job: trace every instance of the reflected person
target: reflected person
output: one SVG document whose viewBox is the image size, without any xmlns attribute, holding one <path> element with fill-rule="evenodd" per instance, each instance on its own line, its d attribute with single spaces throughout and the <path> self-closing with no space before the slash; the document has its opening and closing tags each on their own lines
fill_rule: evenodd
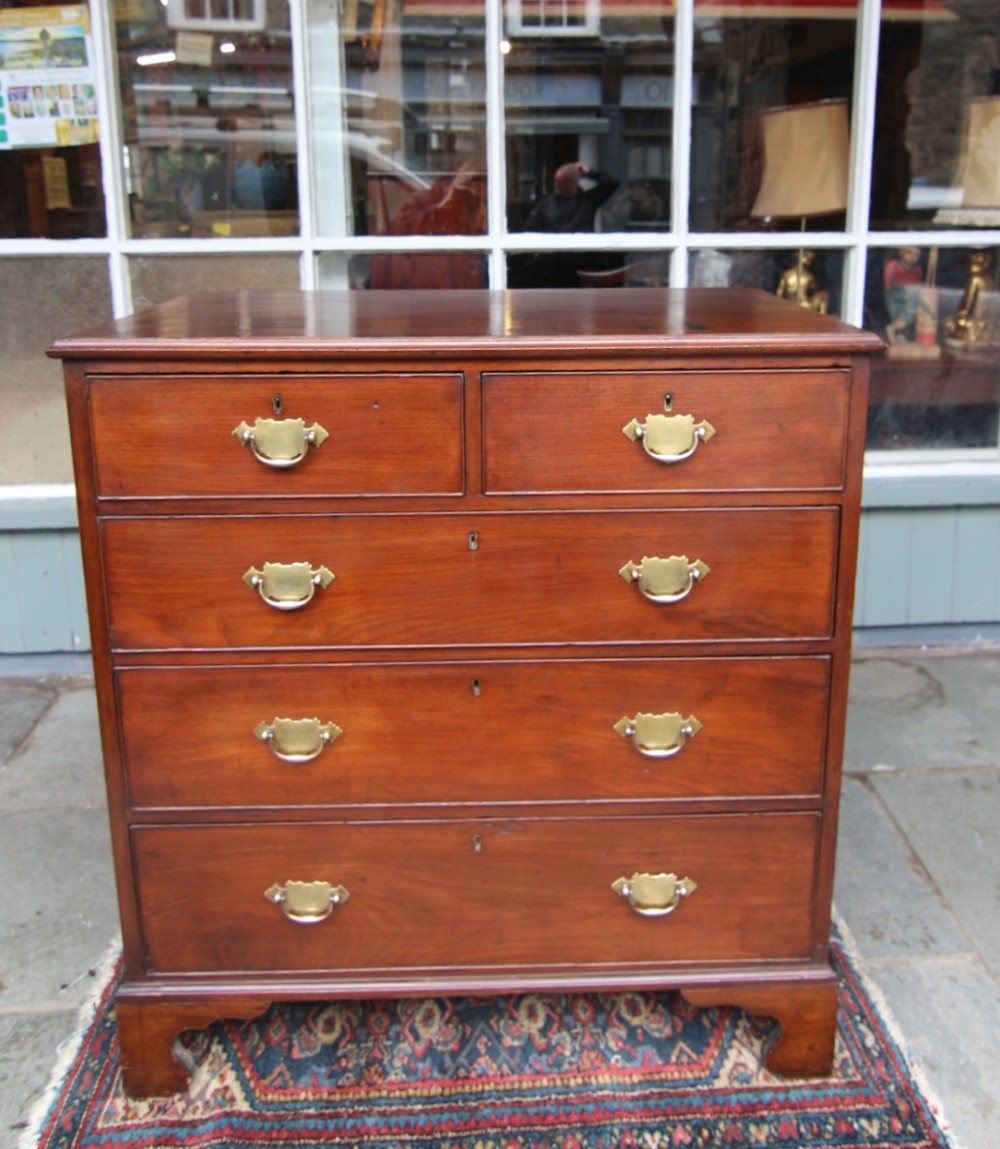
<svg viewBox="0 0 1000 1149">
<path fill-rule="evenodd" d="M 593 231 L 598 211 L 619 186 L 619 180 L 609 174 L 589 169 L 580 162 L 563 164 L 555 171 L 552 194 L 537 203 L 526 220 L 525 230 L 559 233 Z M 581 180 L 585 180 L 589 186 L 581 188 Z"/>
<path fill-rule="evenodd" d="M 618 179 L 605 173 L 591 170 L 577 162 L 562 165 L 555 171 L 552 194 L 538 201 L 525 221 L 525 231 L 569 234 L 594 230 L 597 212 L 619 186 Z M 576 287 L 580 285 L 578 272 L 594 266 L 594 257 L 567 251 L 540 252 L 517 259 L 512 268 L 516 279 L 531 287 Z M 586 187 L 581 187 L 581 180 L 585 181 Z"/>
</svg>

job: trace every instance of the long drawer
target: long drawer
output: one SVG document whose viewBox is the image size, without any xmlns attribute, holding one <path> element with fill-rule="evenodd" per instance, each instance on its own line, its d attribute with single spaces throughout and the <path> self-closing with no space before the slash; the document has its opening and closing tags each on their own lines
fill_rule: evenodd
<svg viewBox="0 0 1000 1149">
<path fill-rule="evenodd" d="M 150 971 L 174 974 L 201 972 L 406 970 L 564 966 L 795 959 L 809 957 L 819 818 L 808 814 L 676 818 L 560 819 L 418 823 L 141 827 L 132 830 L 141 904 L 141 925 Z M 635 874 L 672 875 L 685 883 L 682 890 L 661 881 L 651 895 Z M 664 916 L 640 915 L 632 899 L 645 911 L 675 908 Z M 327 918 L 307 923 L 290 918 L 326 913 Z M 306 890 L 288 883 L 326 883 Z M 621 878 L 628 883 L 620 893 L 612 887 Z"/>
<path fill-rule="evenodd" d="M 491 493 L 839 489 L 843 484 L 850 374 L 843 370 L 803 371 L 754 371 L 499 373 L 484 377 L 485 488 Z"/>
<path fill-rule="evenodd" d="M 131 805 L 136 808 L 299 807 L 503 803 L 818 795 L 823 777 L 829 663 L 825 658 L 540 661 L 406 665 L 339 665 L 119 671 L 117 676 Z"/>
<path fill-rule="evenodd" d="M 832 628 L 839 511 L 827 508 L 396 516 L 304 516 L 113 519 L 102 522 L 112 645 L 118 649 L 445 646 L 741 640 L 829 636 Z"/>
<path fill-rule="evenodd" d="M 135 377 L 96 376 L 88 379 L 98 495 L 109 497 L 179 497 L 224 496 L 460 494 L 464 488 L 464 378 L 457 374 L 322 376 L 261 376 Z"/>
</svg>

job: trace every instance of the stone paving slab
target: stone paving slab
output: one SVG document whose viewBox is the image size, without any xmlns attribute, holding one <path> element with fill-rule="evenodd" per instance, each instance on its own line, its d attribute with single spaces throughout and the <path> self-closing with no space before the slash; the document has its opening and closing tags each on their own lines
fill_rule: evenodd
<svg viewBox="0 0 1000 1149">
<path fill-rule="evenodd" d="M 923 659 L 867 657 L 855 660 L 852 667 L 845 758 L 846 771 L 867 771 L 879 766 L 960 768 L 1000 763 L 1000 658 L 992 654 L 977 654 L 964 657 L 932 656 Z"/>
<path fill-rule="evenodd" d="M 43 1013 L 0 1014 L 0 1149 L 16 1149 L 35 1101 L 47 1087 L 60 1045 L 71 1038 L 78 1028 L 78 1010 L 68 1010 Z"/>
<path fill-rule="evenodd" d="M 968 953 L 972 947 L 952 912 L 915 861 L 910 844 L 890 818 L 880 799 L 865 782 L 848 776 L 843 784 L 834 895 L 838 913 L 848 922 L 859 952 L 868 960 Z"/>
<path fill-rule="evenodd" d="M 118 931 L 118 918 L 106 815 L 100 810 L 60 808 L 0 814 L 0 886 L 6 893 L 0 904 L 0 1010 L 35 1008 L 77 1009 L 87 993 L 87 972 L 101 961 Z"/>
<path fill-rule="evenodd" d="M 976 770 L 893 773 L 873 775 L 870 782 L 908 838 L 935 885 L 939 889 L 996 978 L 1000 981 L 1000 766 Z M 913 908 L 919 914 L 928 908 L 929 900 L 925 898 Z"/>
<path fill-rule="evenodd" d="M 106 810 L 106 804 L 95 694 L 92 688 L 82 687 L 63 691 L 51 701 L 44 719 L 8 760 L 0 773 L 0 810 L 7 811 L 66 805 L 85 806 L 102 812 Z M 0 691 L 0 701 L 6 692 Z"/>
<path fill-rule="evenodd" d="M 0 763 L 5 763 L 11 755 L 30 733 L 35 725 L 57 696 L 57 691 L 53 686 L 45 687 L 32 684 L 4 684 L 0 694 Z"/>
<path fill-rule="evenodd" d="M 1000 992 L 995 981 L 974 958 L 959 958 L 928 961 L 875 964 L 868 972 L 878 986 L 905 1039 L 905 1044 L 933 1094 L 940 1100 L 959 1149 L 996 1149 L 1000 1141 L 1000 1091 L 997 1086 L 997 1071 L 1000 1066 Z"/>
</svg>

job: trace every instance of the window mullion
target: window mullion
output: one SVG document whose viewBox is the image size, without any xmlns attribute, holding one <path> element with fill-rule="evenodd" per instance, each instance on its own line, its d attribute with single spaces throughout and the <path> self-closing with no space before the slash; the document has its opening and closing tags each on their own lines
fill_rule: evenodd
<svg viewBox="0 0 1000 1149">
<path fill-rule="evenodd" d="M 130 280 L 126 257 L 120 245 L 129 235 L 128 202 L 119 110 L 117 55 L 114 46 L 115 29 L 108 17 L 108 7 L 101 3 L 91 3 L 88 7 L 95 61 L 94 76 L 98 105 L 98 123 L 101 142 L 100 152 L 107 232 L 110 248 L 108 258 L 109 282 L 113 315 L 120 318 L 133 310 Z"/>
<path fill-rule="evenodd" d="M 674 23 L 674 73 L 672 119 L 671 174 L 671 230 L 675 245 L 671 251 L 670 284 L 681 288 L 688 283 L 688 253 L 691 153 L 691 113 L 693 88 L 694 22 L 694 0 L 676 0 Z"/>
<path fill-rule="evenodd" d="M 486 27 L 485 32 L 486 122 L 487 206 L 487 231 L 491 244 L 489 257 L 488 284 L 496 288 L 506 287 L 506 258 L 503 242 L 506 232 L 506 165 L 504 87 L 504 57 L 501 48 L 503 37 L 503 0 L 487 0 L 485 9 Z"/>
</svg>

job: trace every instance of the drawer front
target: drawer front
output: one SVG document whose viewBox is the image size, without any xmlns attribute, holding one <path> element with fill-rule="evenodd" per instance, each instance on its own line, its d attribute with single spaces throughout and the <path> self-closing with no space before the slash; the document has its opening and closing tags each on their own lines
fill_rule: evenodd
<svg viewBox="0 0 1000 1149">
<path fill-rule="evenodd" d="M 464 382 L 460 375 L 362 376 L 299 377 L 295 376 L 90 378 L 89 393 L 98 492 L 101 496 L 170 498 L 206 496 L 459 494 L 464 488 L 463 408 Z M 258 419 L 281 422 L 281 427 L 258 427 Z M 302 436 L 311 434 L 318 445 L 310 445 Z M 301 428 L 284 421 L 301 420 Z"/>
<path fill-rule="evenodd" d="M 113 646 L 120 649 L 157 648 L 382 647 L 697 641 L 821 637 L 831 634 L 839 513 L 835 507 L 810 509 L 540 514 L 327 516 L 139 519 L 105 520 L 102 526 Z M 646 582 L 643 558 L 682 559 L 678 592 L 663 596 L 652 577 Z M 250 584 L 268 574 L 266 563 L 295 568 L 296 586 L 290 591 L 264 583 L 257 590 Z"/>
<path fill-rule="evenodd" d="M 810 954 L 811 898 L 816 868 L 819 818 L 808 814 L 656 819 L 473 821 L 408 823 L 141 827 L 132 829 L 142 925 L 151 972 L 434 970 L 522 966 L 571 966 L 806 958 Z M 671 873 L 698 885 L 668 916 L 642 917 L 611 884 L 638 873 Z M 265 892 L 292 881 L 342 887 L 349 897 L 323 920 L 309 924 L 293 921 Z"/>
<path fill-rule="evenodd" d="M 843 484 L 850 375 L 846 370 L 776 372 L 692 372 L 544 374 L 492 374 L 484 379 L 485 486 L 490 493 L 839 489 Z M 706 421 L 715 433 L 706 439 L 662 447 L 644 433 L 649 416 L 666 417 L 665 396 L 670 396 L 670 416 L 692 416 L 694 428 Z M 635 421 L 643 428 L 638 437 L 628 437 L 622 430 Z"/>
<path fill-rule="evenodd" d="M 278 667 L 121 671 L 117 674 L 131 802 L 135 808 L 358 806 L 818 795 L 823 775 L 828 661 L 824 658 L 555 661 L 434 665 Z"/>
</svg>

